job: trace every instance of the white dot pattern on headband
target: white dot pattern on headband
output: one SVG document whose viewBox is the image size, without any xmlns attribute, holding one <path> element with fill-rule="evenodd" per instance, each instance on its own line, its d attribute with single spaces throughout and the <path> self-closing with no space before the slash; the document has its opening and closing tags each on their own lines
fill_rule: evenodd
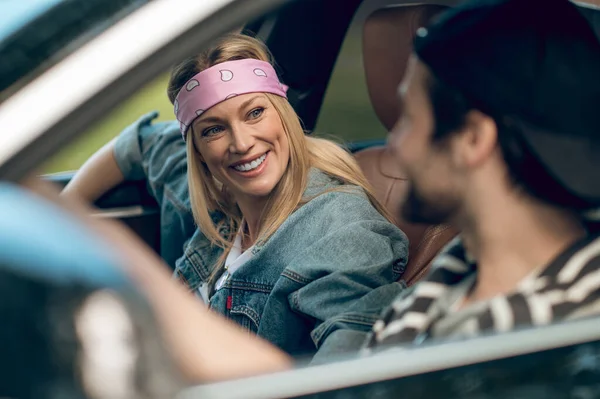
<svg viewBox="0 0 600 399">
<path fill-rule="evenodd" d="M 232 80 L 233 79 L 233 75 L 232 71 L 228 70 L 222 70 L 220 71 L 221 75 L 221 80 L 227 82 Z"/>
<path fill-rule="evenodd" d="M 193 79 L 186 84 L 186 87 L 187 91 L 191 91 L 192 90 L 196 87 L 199 86 L 199 82 L 197 80 Z"/>
<path fill-rule="evenodd" d="M 222 101 L 244 94 L 261 92 L 270 93 L 286 98 L 286 92 L 288 87 L 280 82 L 274 69 L 268 62 L 251 59 L 225 61 L 220 65 L 208 68 L 194 75 L 179 92 L 177 97 L 173 104 L 176 115 L 185 140 L 186 131 L 192 126 L 194 120 L 204 113 L 210 108 Z"/>
<path fill-rule="evenodd" d="M 424 37 L 428 35 L 428 30 L 426 28 L 422 27 L 421 27 L 416 31 L 417 36 L 422 37 Z"/>
<path fill-rule="evenodd" d="M 267 77 L 267 75 L 265 71 L 259 68 L 255 68 L 253 71 L 255 75 L 263 77 Z"/>
</svg>

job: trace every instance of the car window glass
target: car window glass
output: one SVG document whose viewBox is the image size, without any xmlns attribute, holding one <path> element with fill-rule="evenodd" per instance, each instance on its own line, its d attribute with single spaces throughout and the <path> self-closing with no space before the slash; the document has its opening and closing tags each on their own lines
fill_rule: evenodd
<svg viewBox="0 0 600 399">
<path fill-rule="evenodd" d="M 98 122 L 92 126 L 77 139 L 59 152 L 46 163 L 40 170 L 44 173 L 54 173 L 78 169 L 86 160 L 105 144 L 115 137 L 125 128 L 134 122 L 141 116 L 154 110 L 159 112 L 158 120 L 174 120 L 173 108 L 168 99 L 166 92 L 169 74 L 165 73 L 156 79 L 150 82 Z"/>
<path fill-rule="evenodd" d="M 384 139 L 386 135 L 385 129 L 376 116 L 370 102 L 365 81 L 362 57 L 362 25 L 367 14 L 379 7 L 384 0 L 365 1 L 367 9 L 362 6 L 348 31 L 331 77 L 315 131 L 316 135 L 342 140 L 346 142 L 374 139 Z M 159 120 L 173 120 L 172 106 L 166 97 L 167 73 L 149 84 L 112 112 L 74 142 L 47 162 L 42 170 L 45 174 L 78 169 L 87 158 L 140 116 L 153 110 L 159 110 Z"/>
<path fill-rule="evenodd" d="M 155 121 L 170 121 L 175 119 L 173 107 L 167 96 L 167 88 L 169 77 L 169 71 L 145 85 L 146 86 L 134 93 L 125 101 L 86 131 L 80 135 L 78 139 L 71 143 L 46 162 L 41 169 L 42 173 L 54 173 L 77 170 L 86 160 L 105 144 L 115 137 L 124 129 L 143 115 L 156 110 L 160 114 Z M 233 31 L 241 31 L 240 27 Z M 174 60 L 173 65 L 178 61 Z"/>
<path fill-rule="evenodd" d="M 362 52 L 362 29 L 365 17 L 375 10 L 387 4 L 390 0 L 366 0 L 359 9 L 348 31 L 331 77 L 315 131 L 317 135 L 338 139 L 348 142 L 375 139 L 384 139 L 387 131 L 379 121 L 371 105 L 367 90 L 363 67 Z M 159 120 L 174 120 L 172 106 L 166 97 L 167 73 L 149 84 L 84 133 L 79 138 L 49 160 L 40 170 L 44 173 L 54 173 L 77 169 L 98 149 L 145 113 L 155 110 L 159 111 Z"/>
</svg>

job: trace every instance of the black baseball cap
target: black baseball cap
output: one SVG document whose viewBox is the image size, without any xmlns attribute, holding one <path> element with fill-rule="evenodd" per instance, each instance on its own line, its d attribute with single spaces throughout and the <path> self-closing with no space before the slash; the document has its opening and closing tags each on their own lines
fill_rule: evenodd
<svg viewBox="0 0 600 399">
<path fill-rule="evenodd" d="M 466 96 L 492 111 L 491 116 L 504 119 L 517 126 L 524 140 L 533 154 L 552 177 L 570 193 L 592 204 L 600 204 L 600 42 L 588 22 L 573 3 L 567 0 L 480 0 L 467 2 L 445 13 L 429 27 L 419 29 L 415 41 L 415 52 L 436 78 L 461 91 Z"/>
</svg>

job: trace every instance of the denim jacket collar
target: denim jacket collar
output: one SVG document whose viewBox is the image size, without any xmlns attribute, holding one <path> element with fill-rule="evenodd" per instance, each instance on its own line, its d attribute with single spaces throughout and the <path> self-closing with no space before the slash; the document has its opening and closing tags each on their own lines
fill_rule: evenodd
<svg viewBox="0 0 600 399">
<path fill-rule="evenodd" d="M 176 273 L 177 277 L 185 281 L 188 286 L 191 290 L 197 289 L 203 282 L 208 280 L 219 258 L 223 254 L 223 249 L 215 245 L 210 243 L 206 236 L 198 229 L 187 243 L 183 258 L 177 261 Z M 317 168 L 311 168 L 309 171 L 307 186 L 303 194 L 303 198 L 307 200 L 313 198 L 326 191 L 341 185 L 342 183 L 334 179 Z M 258 254 L 267 243 L 267 241 L 256 242 L 252 250 L 254 256 Z M 223 214 L 219 212 L 215 212 L 211 215 L 214 223 L 218 222 L 224 218 Z M 221 233 L 227 233 L 227 227 L 223 227 Z"/>
</svg>

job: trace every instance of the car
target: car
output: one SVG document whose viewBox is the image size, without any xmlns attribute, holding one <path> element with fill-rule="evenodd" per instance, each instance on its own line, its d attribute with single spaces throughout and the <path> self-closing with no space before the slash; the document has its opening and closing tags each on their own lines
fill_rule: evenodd
<svg viewBox="0 0 600 399">
<path fill-rule="evenodd" d="M 477 399 L 522 398 L 597 398 L 600 394 L 600 343 L 598 339 L 599 319 L 592 319 L 537 328 L 533 328 L 492 336 L 483 336 L 465 341 L 439 343 L 404 349 L 392 348 L 380 355 L 359 359 L 347 359 L 327 365 L 307 367 L 285 372 L 193 387 L 183 390 L 179 397 L 183 399 L 210 398 L 320 398 L 444 398 Z"/>
<path fill-rule="evenodd" d="M 406 224 L 397 214 L 397 203 L 405 186 L 402 173 L 392 166 L 384 145 L 386 133 L 397 119 L 396 88 L 401 79 L 411 50 L 411 39 L 417 28 L 448 7 L 458 4 L 456 0 L 414 2 L 395 0 L 206 0 L 197 3 L 184 0 L 40 0 L 30 3 L 22 2 L 20 11 L 3 22 L 0 39 L 0 180 L 20 182 L 113 110 L 121 108 L 127 98 L 167 70 L 173 63 L 203 48 L 209 41 L 230 30 L 241 30 L 264 40 L 274 55 L 281 78 L 289 87 L 288 96 L 309 135 L 326 133 L 341 139 L 358 161 L 384 205 L 397 217 L 397 223 L 410 238 L 410 257 L 402 282 L 412 286 L 426 273 L 434 255 L 457 234 L 451 227 Z M 596 363 L 600 320 L 593 320 L 446 344 L 429 344 L 421 348 L 390 352 L 374 359 L 352 359 L 333 364 L 295 370 L 284 373 L 198 387 L 182 392 L 183 397 L 292 397 L 312 394 L 357 396 L 366 385 L 381 385 L 382 395 L 392 397 L 404 392 L 427 397 L 502 397 L 515 393 L 542 397 L 567 393 L 589 398 L 598 394 Z M 161 255 L 160 213 L 143 182 L 125 182 L 97 201 L 97 216 L 122 220 L 149 245 Z M 578 3 L 600 36 L 598 1 Z M 45 175 L 44 179 L 64 186 L 72 176 L 73 171 Z M 549 370 L 534 366 L 540 361 L 557 367 Z M 563 365 L 580 364 L 570 376 Z M 349 91 L 348 85 L 362 87 L 362 92 Z M 336 92 L 344 101 L 331 101 Z M 499 375 L 511 382 L 499 384 Z M 550 391 L 543 384 L 557 383 Z M 130 114 L 130 122 L 140 115 Z"/>
</svg>

